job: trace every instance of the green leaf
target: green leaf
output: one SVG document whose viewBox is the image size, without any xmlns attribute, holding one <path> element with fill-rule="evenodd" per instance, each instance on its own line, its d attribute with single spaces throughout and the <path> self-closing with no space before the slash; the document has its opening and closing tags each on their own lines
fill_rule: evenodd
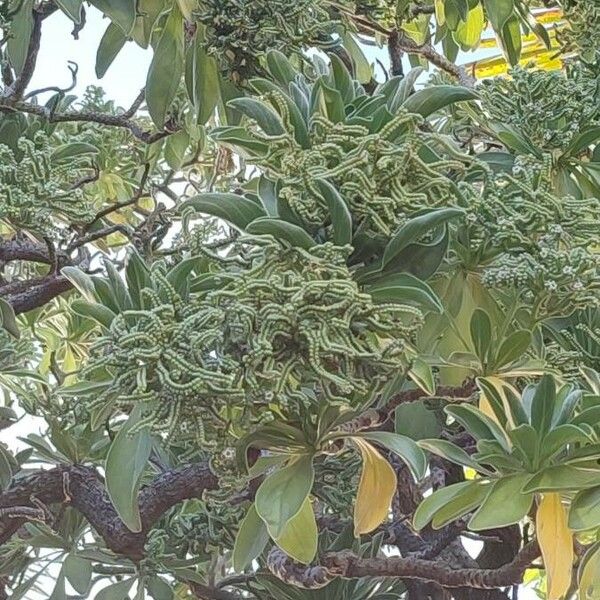
<svg viewBox="0 0 600 600">
<path fill-rule="evenodd" d="M 312 463 L 312 455 L 304 455 L 291 460 L 289 464 L 273 473 L 266 478 L 257 491 L 255 501 L 256 511 L 266 524 L 272 537 L 277 538 L 282 534 L 287 523 L 300 511 L 305 500 L 311 491 L 314 479 L 314 469 Z"/>
<path fill-rule="evenodd" d="M 531 332 L 526 330 L 519 330 L 514 332 L 507 338 L 503 341 L 495 357 L 495 367 L 498 369 L 511 363 L 518 359 L 527 351 L 531 344 L 532 338 Z"/>
<path fill-rule="evenodd" d="M 578 156 L 583 151 L 589 148 L 589 146 L 596 143 L 600 138 L 600 127 L 596 126 L 590 126 L 586 128 L 576 136 L 574 138 L 567 148 L 566 153 L 570 156 Z"/>
<path fill-rule="evenodd" d="M 178 171 L 183 165 L 190 141 L 189 134 L 184 130 L 182 130 L 168 137 L 165 143 L 164 152 L 165 159 L 169 167 L 175 171 Z"/>
<path fill-rule="evenodd" d="M 326 180 L 316 178 L 313 182 L 326 202 L 330 213 L 333 230 L 333 240 L 336 245 L 342 246 L 351 243 L 353 235 L 352 226 L 352 217 L 350 212 L 346 203 L 336 188 Z"/>
<path fill-rule="evenodd" d="M 501 32 L 504 26 L 513 13 L 514 9 L 514 0 L 483 0 L 486 13 L 492 26 L 496 32 Z"/>
<path fill-rule="evenodd" d="M 578 575 L 580 600 L 598 600 L 600 596 L 600 543 L 596 543 L 589 549 L 581 560 Z"/>
<path fill-rule="evenodd" d="M 241 572 L 255 559 L 262 553 L 269 539 L 268 531 L 265 522 L 259 517 L 254 504 L 252 504 L 243 520 L 241 524 L 235 541 L 232 560 L 235 572 Z"/>
<path fill-rule="evenodd" d="M 436 389 L 435 381 L 432 369 L 430 365 L 418 357 L 412 361 L 408 374 L 411 380 L 422 390 L 429 396 L 434 396 Z"/>
<path fill-rule="evenodd" d="M 465 21 L 459 23 L 453 34 L 455 41 L 458 42 L 463 50 L 475 49 L 480 43 L 481 36 L 485 26 L 485 20 L 483 8 L 481 4 L 477 3 L 469 12 Z"/>
<path fill-rule="evenodd" d="M 293 128 L 294 134 L 294 139 L 299 143 L 302 148 L 310 148 L 310 140 L 307 125 L 298 107 L 290 97 L 286 94 L 274 83 L 265 79 L 254 79 L 250 81 L 251 86 L 260 94 L 267 94 L 273 92 L 278 92 L 278 96 L 285 102 L 285 108 L 288 113 L 286 122 L 288 119 Z M 277 110 L 277 105 L 273 107 Z"/>
<path fill-rule="evenodd" d="M 90 561 L 80 557 L 75 554 L 71 553 L 65 558 L 63 565 L 64 573 L 70 585 L 80 594 L 87 594 L 91 583 L 92 569 L 92 565 Z"/>
<path fill-rule="evenodd" d="M 523 487 L 523 493 L 537 492 L 572 490 L 580 490 L 597 486 L 600 481 L 599 473 L 597 469 L 588 469 L 580 468 L 569 465 L 555 465 L 546 468 L 532 476 Z"/>
<path fill-rule="evenodd" d="M 56 0 L 56 3 L 63 12 L 72 20 L 76 23 L 81 23 L 81 18 L 82 0 Z"/>
<path fill-rule="evenodd" d="M 426 118 L 433 113 L 453 103 L 465 101 L 475 100 L 479 97 L 474 90 L 465 87 L 450 85 L 435 85 L 418 91 L 409 97 L 402 105 L 404 109 L 411 113 L 417 113 Z"/>
<path fill-rule="evenodd" d="M 361 432 L 352 434 L 353 437 L 358 437 L 370 440 L 379 444 L 398 455 L 407 465 L 417 480 L 423 479 L 427 466 L 427 461 L 424 453 L 412 439 L 406 436 L 390 432 Z"/>
<path fill-rule="evenodd" d="M 519 18 L 513 14 L 505 23 L 501 33 L 500 38 L 505 55 L 510 65 L 515 65 L 519 62 L 522 46 L 522 38 Z"/>
<path fill-rule="evenodd" d="M 163 130 L 167 113 L 178 91 L 184 64 L 184 42 L 183 19 L 178 9 L 173 9 L 169 15 L 149 68 L 146 85 L 146 101 L 151 118 L 158 129 Z"/>
<path fill-rule="evenodd" d="M 503 431 L 494 421 L 480 410 L 470 405 L 463 404 L 456 406 L 446 406 L 445 411 L 459 422 L 470 433 L 478 440 L 496 440 L 508 451 L 507 441 Z"/>
<path fill-rule="evenodd" d="M 522 493 L 522 488 L 530 477 L 530 473 L 520 473 L 499 479 L 493 485 L 478 511 L 474 514 L 469 523 L 469 528 L 474 531 L 490 529 L 508 526 L 519 522 L 528 514 L 533 502 L 533 494 Z"/>
<path fill-rule="evenodd" d="M 50 156 L 50 160 L 54 163 L 60 164 L 62 162 L 67 161 L 77 156 L 89 154 L 97 154 L 99 151 L 98 147 L 88 143 L 82 142 L 72 142 L 56 147 Z"/>
<path fill-rule="evenodd" d="M 191 207 L 197 212 L 208 214 L 212 216 L 218 217 L 230 223 L 240 229 L 244 229 L 253 221 L 258 218 L 266 216 L 264 210 L 256 203 L 242 196 L 229 193 L 204 193 L 196 196 L 182 203 L 179 209 L 180 213 Z"/>
<path fill-rule="evenodd" d="M 385 275 L 379 279 L 372 285 L 367 287 L 366 290 L 372 297 L 374 301 L 383 303 L 392 302 L 405 303 L 413 305 L 426 311 L 433 311 L 439 313 L 443 313 L 443 306 L 438 296 L 427 283 L 412 275 L 407 273 L 392 274 Z"/>
<path fill-rule="evenodd" d="M 294 68 L 287 57 L 280 50 L 271 50 L 266 54 L 267 65 L 268 69 L 274 80 L 280 84 L 285 89 L 287 89 L 289 84 L 294 81 L 298 73 Z"/>
<path fill-rule="evenodd" d="M 470 322 L 470 332 L 476 354 L 482 364 L 486 364 L 488 356 L 489 349 L 492 342 L 492 326 L 490 318 L 487 312 L 481 308 L 477 308 L 473 313 Z"/>
<path fill-rule="evenodd" d="M 188 55 L 189 64 L 186 73 L 188 87 L 191 91 L 191 99 L 196 110 L 197 124 L 204 125 L 213 114 L 221 96 L 218 69 L 215 58 L 207 54 L 202 33 L 202 29 L 198 27 L 193 46 Z"/>
<path fill-rule="evenodd" d="M 18 76 L 20 75 L 24 67 L 28 52 L 30 41 L 34 26 L 33 9 L 33 0 L 25 0 L 16 4 L 18 11 L 12 17 L 10 21 L 10 33 L 7 44 L 7 54 L 11 64 Z"/>
<path fill-rule="evenodd" d="M 11 482 L 13 474 L 11 464 L 11 459 L 13 458 L 9 452 L 0 444 L 0 489 L 3 491 L 7 489 Z"/>
<path fill-rule="evenodd" d="M 418 531 L 424 528 L 431 520 L 437 511 L 438 511 L 454 498 L 465 491 L 475 483 L 472 481 L 466 481 L 444 487 L 437 490 L 423 500 L 416 510 L 413 517 L 413 527 Z"/>
<path fill-rule="evenodd" d="M 425 439 L 418 442 L 419 446 L 428 451 L 436 455 L 446 459 L 453 463 L 480 471 L 482 471 L 482 467 L 468 454 L 460 447 L 447 440 Z"/>
<path fill-rule="evenodd" d="M 262 217 L 255 220 L 246 227 L 247 232 L 254 235 L 271 235 L 276 239 L 288 242 L 291 246 L 309 249 L 316 245 L 315 242 L 305 230 L 298 226 L 283 220 L 267 217 Z"/>
<path fill-rule="evenodd" d="M 90 3 L 110 18 L 112 22 L 119 26 L 125 35 L 129 35 L 134 27 L 136 16 L 136 0 L 90 0 Z"/>
<path fill-rule="evenodd" d="M 441 431 L 441 425 L 434 411 L 428 409 L 425 401 L 401 404 L 395 411 L 395 431 L 416 441 L 428 438 L 432 438 L 438 436 Z"/>
<path fill-rule="evenodd" d="M 148 267 L 135 248 L 133 246 L 129 251 L 129 255 L 126 262 L 125 273 L 127 286 L 132 303 L 135 309 L 140 309 L 143 305 L 141 294 L 142 288 L 152 288 L 152 283 Z"/>
<path fill-rule="evenodd" d="M 141 408 L 136 406 L 126 423 L 122 425 L 111 445 L 106 460 L 106 483 L 108 493 L 119 515 L 127 527 L 134 532 L 138 532 L 142 530 L 138 501 L 138 494 L 141 482 L 141 478 L 147 464 L 152 445 L 150 435 L 146 427 L 133 434 L 128 433 L 134 426 L 139 423 L 142 417 Z"/>
<path fill-rule="evenodd" d="M 488 481 L 476 480 L 471 482 L 472 484 L 455 497 L 450 500 L 439 510 L 434 515 L 432 521 L 432 529 L 440 529 L 470 512 L 482 504 L 489 491 L 490 485 Z"/>
<path fill-rule="evenodd" d="M 174 592 L 171 585 L 162 578 L 158 576 L 153 576 L 148 579 L 146 583 L 146 588 L 154 600 L 173 600 L 174 596 Z"/>
<path fill-rule="evenodd" d="M 95 600 L 129 600 L 129 592 L 133 584 L 137 579 L 133 577 L 105 587 L 95 595 Z"/>
<path fill-rule="evenodd" d="M 569 528 L 575 531 L 593 530 L 600 526 L 600 487 L 596 487 L 591 489 L 581 491 L 576 495 L 571 504 L 568 522 Z"/>
<path fill-rule="evenodd" d="M 11 304 L 2 298 L 0 298 L 0 325 L 16 339 L 20 339 L 20 331 L 16 321 L 16 316 Z"/>
<path fill-rule="evenodd" d="M 384 267 L 400 254 L 409 244 L 416 242 L 431 230 L 447 222 L 452 219 L 464 215 L 464 210 L 453 208 L 446 208 L 431 211 L 413 218 L 408 221 L 396 234 L 386 246 L 383 257 L 383 265 Z"/>
<path fill-rule="evenodd" d="M 373 76 L 373 69 L 360 45 L 352 34 L 343 27 L 339 35 L 340 35 L 343 45 L 349 54 L 354 64 L 354 73 L 355 77 L 359 82 L 364 84 L 370 82 Z"/>
<path fill-rule="evenodd" d="M 265 103 L 253 98 L 243 97 L 230 100 L 227 105 L 233 108 L 254 121 L 266 134 L 275 136 L 285 133 L 285 131 L 280 116 L 269 106 Z"/>
<path fill-rule="evenodd" d="M 99 303 L 89 302 L 82 300 L 74 300 L 69 307 L 78 315 L 92 319 L 106 329 L 109 329 L 112 322 L 116 315 L 111 309 Z"/>
<path fill-rule="evenodd" d="M 278 537 L 273 537 L 276 544 L 289 556 L 295 560 L 303 564 L 308 564 L 313 561 L 316 555 L 318 542 L 318 531 L 315 517 L 310 499 L 306 497 L 298 513 L 289 520 L 281 532 Z"/>
<path fill-rule="evenodd" d="M 544 375 L 536 387 L 531 406 L 531 424 L 540 435 L 545 435 L 549 430 L 553 417 L 556 404 L 556 388 L 554 378 L 550 375 Z"/>
<path fill-rule="evenodd" d="M 96 301 L 96 295 L 94 281 L 92 278 L 77 267 L 68 266 L 61 268 L 61 274 L 67 278 L 72 284 L 82 295 L 85 299 L 91 302 Z"/>
</svg>

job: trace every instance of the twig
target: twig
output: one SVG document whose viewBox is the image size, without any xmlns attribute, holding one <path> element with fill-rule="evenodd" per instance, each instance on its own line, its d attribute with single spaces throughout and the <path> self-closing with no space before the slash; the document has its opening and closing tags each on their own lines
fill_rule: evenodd
<svg viewBox="0 0 600 600">
<path fill-rule="evenodd" d="M 94 224 L 104 217 L 122 208 L 124 208 L 136 203 L 140 199 L 143 194 L 150 170 L 150 163 L 146 163 L 144 166 L 144 170 L 137 189 L 134 195 L 128 200 L 113 204 L 98 212 L 93 219 L 93 220 L 86 224 L 83 231 L 88 231 Z"/>
</svg>

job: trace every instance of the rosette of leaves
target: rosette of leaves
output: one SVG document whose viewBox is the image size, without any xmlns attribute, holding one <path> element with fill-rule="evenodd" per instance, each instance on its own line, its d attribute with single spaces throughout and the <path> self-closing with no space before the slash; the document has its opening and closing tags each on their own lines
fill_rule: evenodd
<svg viewBox="0 0 600 600">
<path fill-rule="evenodd" d="M 73 302 L 73 310 L 97 320 L 104 331 L 92 347 L 92 356 L 85 370 L 93 392 L 90 406 L 96 408 L 95 424 L 119 408 L 128 412 L 136 405 L 142 407 L 142 418 L 135 428 L 150 427 L 178 432 L 177 443 L 187 439 L 201 446 L 213 447 L 217 440 L 224 440 L 223 432 L 246 427 L 249 419 L 268 418 L 273 406 L 280 412 L 296 414 L 299 408 L 327 401 L 355 405 L 374 397 L 389 375 L 408 364 L 406 344 L 421 318 L 419 309 L 397 302 L 388 303 L 360 290 L 347 271 L 344 250 L 325 244 L 307 250 L 264 239 L 248 241 L 248 268 L 238 272 L 202 273 L 202 259 L 187 259 L 167 272 L 159 263 L 150 269 L 133 253 L 126 269 L 126 282 L 110 267 L 108 279 L 83 280 L 90 300 Z M 81 279 L 81 273 L 67 270 L 70 277 Z M 78 386 L 68 394 L 80 393 Z M 193 269 L 198 276 L 188 277 Z"/>
<path fill-rule="evenodd" d="M 421 479 L 425 473 L 425 456 L 413 440 L 401 434 L 387 432 L 355 430 L 351 421 L 358 414 L 344 406 L 330 405 L 310 420 L 305 418 L 292 424 L 277 419 L 242 438 L 238 447 L 238 460 L 247 467 L 250 478 L 266 474 L 256 493 L 254 502 L 248 509 L 237 536 L 233 556 L 233 567 L 239 572 L 263 552 L 270 539 L 289 556 L 301 563 L 308 564 L 315 558 L 320 543 L 314 509 L 323 510 L 327 503 L 321 485 L 315 485 L 315 473 L 320 471 L 332 456 L 352 464 L 356 457 L 347 457 L 348 452 L 357 455 L 362 462 L 354 506 L 353 527 L 355 537 L 373 532 L 389 517 L 390 507 L 398 485 L 396 472 L 378 447 L 394 454 L 404 461 L 416 479 Z M 252 448 L 261 449 L 261 455 L 251 467 L 247 463 L 248 448 Z"/>
<path fill-rule="evenodd" d="M 364 236 L 388 238 L 414 212 L 425 205 L 434 208 L 460 202 L 454 181 L 465 176 L 472 164 L 468 157 L 462 155 L 442 136 L 420 132 L 418 127 L 424 117 L 453 102 L 468 100 L 475 97 L 471 90 L 454 86 L 434 87 L 411 94 L 418 70 L 405 79 L 392 78 L 371 96 L 351 77 L 344 64 L 334 55 L 329 68 L 317 60 L 315 78 L 310 79 L 296 71 L 290 62 L 280 53 L 271 52 L 266 56 L 271 79 L 254 79 L 249 81 L 259 98 L 232 99 L 229 105 L 247 117 L 250 127 L 219 127 L 211 133 L 217 142 L 231 147 L 264 170 L 263 194 L 269 194 L 273 200 L 271 213 L 295 222 L 314 232 L 327 226 L 329 211 L 328 200 L 314 181 L 322 179 L 331 184 L 341 195 L 352 217 L 353 232 L 360 232 Z"/>
<path fill-rule="evenodd" d="M 573 532 L 596 530 L 600 525 L 600 512 L 597 508 L 598 482 L 597 462 L 600 451 L 597 424 L 598 407 L 597 396 L 583 391 L 570 384 L 557 388 L 553 378 L 546 374 L 538 384 L 526 387 L 521 397 L 511 385 L 489 378 L 479 378 L 478 383 L 481 393 L 479 408 L 469 405 L 447 406 L 445 412 L 475 440 L 474 452 L 469 452 L 449 441 L 434 439 L 419 441 L 421 447 L 452 462 L 475 471 L 475 478 L 440 489 L 424 500 L 414 515 L 414 525 L 419 530 L 430 522 L 435 529 L 470 514 L 469 529 L 479 531 L 516 524 L 528 518 L 536 504 L 535 525 L 551 587 L 551 597 L 561 597 L 570 587 L 573 559 Z"/>
</svg>

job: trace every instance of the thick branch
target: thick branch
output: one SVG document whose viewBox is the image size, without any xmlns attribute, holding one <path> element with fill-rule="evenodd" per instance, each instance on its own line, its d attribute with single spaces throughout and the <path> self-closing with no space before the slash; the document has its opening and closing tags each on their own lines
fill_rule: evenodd
<svg viewBox="0 0 600 600">
<path fill-rule="evenodd" d="M 51 256 L 47 245 L 36 243 L 30 240 L 14 238 L 8 241 L 0 241 L 0 262 L 8 263 L 12 261 L 21 260 L 52 265 L 57 262 L 58 267 L 63 266 L 69 262 L 68 255 L 59 252 L 55 258 Z"/>
<path fill-rule="evenodd" d="M 521 583 L 524 572 L 540 554 L 538 543 L 533 542 L 523 548 L 513 561 L 496 569 L 455 568 L 438 560 L 434 561 L 411 557 L 393 557 L 361 558 L 350 552 L 330 553 L 323 558 L 321 565 L 306 567 L 293 562 L 276 547 L 269 553 L 267 564 L 270 571 L 280 579 L 291 585 L 311 589 L 323 587 L 336 577 L 353 579 L 367 577 L 396 577 L 404 579 L 415 579 L 437 583 L 446 588 L 498 589 Z"/>
<path fill-rule="evenodd" d="M 71 505 L 85 516 L 91 525 L 104 540 L 110 550 L 138 562 L 143 556 L 147 534 L 158 519 L 169 509 L 185 499 L 200 498 L 205 490 L 218 488 L 218 480 L 205 464 L 195 464 L 168 471 L 159 475 L 148 485 L 141 490 L 139 496 L 139 505 L 143 531 L 135 533 L 128 529 L 118 515 L 110 499 L 100 476 L 92 467 L 76 465 L 62 466 L 18 478 L 8 490 L 0 495 L 0 509 L 16 507 L 32 506 L 31 497 L 46 505 L 61 504 Z M 23 523 L 23 518 L 0 518 L 0 544 L 7 542 Z"/>
<path fill-rule="evenodd" d="M 96 123 L 102 125 L 128 129 L 132 135 L 143 142 L 150 144 L 172 134 L 180 129 L 176 127 L 154 132 L 144 131 L 137 123 L 122 115 L 112 115 L 95 112 L 78 111 L 54 112 L 50 111 L 46 108 L 35 104 L 24 102 L 12 102 L 2 101 L 0 104 L 0 112 L 21 112 L 36 115 L 47 120 L 49 123 L 68 122 L 81 122 Z"/>
<path fill-rule="evenodd" d="M 60 275 L 53 275 L 22 283 L 27 284 L 27 288 L 13 292 L 9 291 L 9 284 L 6 286 L 0 286 L 0 297 L 2 297 L 11 304 L 15 314 L 21 314 L 42 306 L 56 297 L 72 288 L 72 285 L 68 279 Z"/>
<path fill-rule="evenodd" d="M 415 578 L 434 582 L 448 588 L 459 588 L 464 587 L 480 589 L 495 589 L 510 586 L 521 583 L 524 572 L 540 554 L 538 543 L 533 542 L 523 548 L 513 561 L 496 569 L 456 569 L 437 561 L 429 561 L 416 558 L 391 557 L 387 558 L 360 558 L 354 555 L 346 553 L 336 553 L 326 556 L 323 562 L 324 567 L 330 572 L 345 578 L 378 577 L 392 577 Z"/>
</svg>

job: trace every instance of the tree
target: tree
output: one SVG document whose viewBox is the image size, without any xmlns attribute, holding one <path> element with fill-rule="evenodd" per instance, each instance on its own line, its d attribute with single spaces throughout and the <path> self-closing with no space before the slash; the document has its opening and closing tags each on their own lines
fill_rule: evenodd
<svg viewBox="0 0 600 600">
<path fill-rule="evenodd" d="M 306 600 L 514 599 L 525 579 L 546 599 L 600 598 L 600 254 L 600 105 L 598 96 L 600 8 L 590 1 L 460 0 L 417 1 L 242 0 L 11 0 L 0 5 L 0 374 L 2 427 L 41 416 L 46 432 L 22 438 L 26 449 L 0 444 L 0 598 L 98 598 Z M 108 20 L 95 60 L 99 79 L 127 43 L 153 48 L 146 87 L 123 109 L 94 87 L 76 97 L 77 68 L 72 64 L 73 87 L 31 88 L 46 20 L 61 10 L 85 43 L 85 13 L 99 9 Z M 503 54 L 461 66 L 457 54 L 488 42 L 492 31 Z M 388 46 L 391 67 L 375 69 L 363 51 L 371 43 Z"/>
</svg>

